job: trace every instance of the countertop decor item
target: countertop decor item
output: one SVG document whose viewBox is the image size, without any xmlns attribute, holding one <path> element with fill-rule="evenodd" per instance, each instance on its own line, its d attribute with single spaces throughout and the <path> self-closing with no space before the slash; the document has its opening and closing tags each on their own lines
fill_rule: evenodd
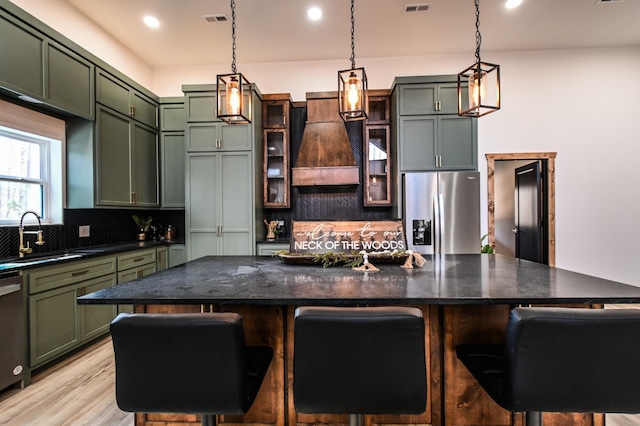
<svg viewBox="0 0 640 426">
<path fill-rule="evenodd" d="M 135 215 L 131 215 L 138 229 L 137 238 L 139 241 L 146 240 L 150 225 L 153 219 L 151 216 L 145 218 L 141 216 Z"/>
</svg>

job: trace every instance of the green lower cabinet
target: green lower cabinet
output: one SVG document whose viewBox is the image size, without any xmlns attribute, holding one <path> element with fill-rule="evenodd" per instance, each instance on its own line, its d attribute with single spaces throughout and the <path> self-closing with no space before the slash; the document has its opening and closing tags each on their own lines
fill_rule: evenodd
<svg viewBox="0 0 640 426">
<path fill-rule="evenodd" d="M 162 270 L 167 269 L 169 266 L 169 252 L 167 247 L 164 247 L 156 249 L 156 271 L 158 272 Z"/>
<path fill-rule="evenodd" d="M 186 246 L 183 244 L 173 244 L 169 246 L 169 267 L 180 265 L 186 263 Z"/>
<path fill-rule="evenodd" d="M 122 284 L 135 279 L 150 275 L 157 272 L 157 267 L 155 259 L 154 262 L 142 265 L 139 265 L 127 270 L 118 273 L 118 284 Z M 126 312 L 130 313 L 133 312 L 133 305 L 118 305 L 117 308 L 119 313 Z"/>
<path fill-rule="evenodd" d="M 109 329 L 110 323 L 117 314 L 117 309 L 115 305 L 78 305 L 78 311 L 80 330 L 80 340 L 88 340 L 106 333 Z M 116 274 L 110 274 L 110 275 L 85 282 L 78 288 L 78 296 L 109 288 L 116 285 Z"/>
<path fill-rule="evenodd" d="M 77 284 L 60 288 L 29 296 L 30 352 L 30 367 L 34 368 L 74 348 L 80 341 L 78 315 L 76 307 Z"/>
</svg>

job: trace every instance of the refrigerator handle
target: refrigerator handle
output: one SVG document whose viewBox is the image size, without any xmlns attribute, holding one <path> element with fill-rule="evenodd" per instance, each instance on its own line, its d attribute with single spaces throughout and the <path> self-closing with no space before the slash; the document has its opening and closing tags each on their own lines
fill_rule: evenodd
<svg viewBox="0 0 640 426">
<path fill-rule="evenodd" d="M 438 253 L 443 255 L 444 251 L 444 247 L 443 240 L 446 237 L 443 235 L 445 228 L 446 213 L 445 210 L 444 195 L 440 193 L 438 195 L 438 201 L 440 214 L 439 219 L 440 224 L 439 239 L 439 249 Z"/>
<path fill-rule="evenodd" d="M 441 252 L 442 224 L 442 213 L 441 209 L 442 205 L 441 201 L 442 195 L 440 194 L 434 194 L 433 197 L 434 214 L 433 227 L 434 227 L 433 234 L 433 254 L 440 254 Z"/>
</svg>

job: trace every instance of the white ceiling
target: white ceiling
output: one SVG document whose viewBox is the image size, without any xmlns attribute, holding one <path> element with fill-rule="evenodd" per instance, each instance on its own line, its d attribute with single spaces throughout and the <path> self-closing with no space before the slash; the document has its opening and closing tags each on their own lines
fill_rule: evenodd
<svg viewBox="0 0 640 426">
<path fill-rule="evenodd" d="M 150 66 L 195 65 L 231 62 L 231 10 L 229 0 L 66 0 L 126 46 Z M 537 50 L 640 45 L 640 0 L 615 0 L 607 4 L 597 4 L 595 0 L 524 0 L 519 9 L 507 10 L 504 6 L 505 0 L 482 0 L 480 6 L 480 28 L 482 35 L 482 52 Z M 236 0 L 237 64 L 252 63 L 345 59 L 345 69 L 350 65 L 350 0 Z M 475 10 L 473 0 L 355 0 L 355 24 L 356 58 L 366 58 L 458 53 L 468 53 L 472 60 L 475 49 Z M 323 8 L 323 19 L 318 22 L 310 22 L 306 16 L 307 8 L 313 5 Z M 142 16 L 153 13 L 160 21 L 162 26 L 154 31 L 142 24 Z M 405 5 L 430 3 L 428 12 L 405 13 Z M 225 23 L 207 23 L 203 15 L 226 14 L 229 20 Z M 482 58 L 490 61 L 490 54 Z"/>
</svg>

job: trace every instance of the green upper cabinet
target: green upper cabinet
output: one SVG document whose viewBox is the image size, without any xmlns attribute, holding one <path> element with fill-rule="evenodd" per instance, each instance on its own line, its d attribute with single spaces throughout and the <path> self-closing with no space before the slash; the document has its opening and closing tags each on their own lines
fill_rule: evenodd
<svg viewBox="0 0 640 426">
<path fill-rule="evenodd" d="M 159 121 L 158 110 L 158 103 L 107 72 L 98 68 L 96 74 L 96 100 L 101 104 L 130 117 L 137 121 L 154 128 L 158 128 Z"/>
<path fill-rule="evenodd" d="M 50 39 L 38 31 L 0 10 L 0 37 L 3 41 L 0 46 L 0 85 L 14 93 L 32 98 L 65 113 L 92 120 L 94 116 L 94 89 L 95 85 L 94 74 L 94 64 L 58 43 Z"/>
<path fill-rule="evenodd" d="M 477 160 L 477 145 L 469 142 L 476 139 L 476 127 L 471 119 L 455 116 L 414 116 L 400 117 L 398 123 L 398 134 L 402 144 L 399 154 L 399 172 L 451 170 L 475 170 Z"/>
<path fill-rule="evenodd" d="M 161 137 L 160 141 L 161 179 L 161 206 L 165 209 L 185 208 L 185 162 L 186 150 L 185 133 L 186 117 L 183 97 L 175 98 L 161 98 L 160 113 Z"/>
<path fill-rule="evenodd" d="M 198 123 L 189 123 L 187 127 L 188 142 L 187 151 L 191 152 L 206 151 L 225 151 L 252 150 L 252 141 L 251 136 L 252 130 L 249 125 L 235 124 L 226 124 L 222 122 Z"/>
<path fill-rule="evenodd" d="M 478 159 L 477 136 L 477 119 L 457 116 L 457 75 L 398 77 L 394 80 L 391 98 L 391 140 L 392 152 L 396 153 L 394 161 L 398 176 L 394 185 L 392 197 L 395 201 L 396 214 L 401 217 L 402 199 L 401 174 L 408 172 L 448 171 L 465 170 L 477 170 Z M 465 87 L 462 93 L 463 102 L 468 102 L 467 91 Z"/>
<path fill-rule="evenodd" d="M 94 65 L 59 44 L 50 42 L 47 46 L 46 88 L 46 96 L 51 104 L 81 117 L 94 117 L 95 102 L 94 97 Z"/>
<path fill-rule="evenodd" d="M 99 106 L 97 110 L 96 133 L 96 205 L 107 206 L 159 207 L 159 190 L 158 179 L 159 173 L 158 142 L 158 133 L 156 129 L 147 126 L 108 108 Z"/>
<path fill-rule="evenodd" d="M 407 84 L 399 87 L 399 115 L 446 114 L 457 114 L 458 106 L 457 82 L 454 83 Z M 467 89 L 463 89 L 463 100 L 468 101 Z"/>
<path fill-rule="evenodd" d="M 1 11 L 0 12 L 0 57 L 0 84 L 10 90 L 40 99 L 44 98 L 44 47 L 45 41 L 44 36 L 38 33 Z"/>
<path fill-rule="evenodd" d="M 174 98 L 161 98 L 160 111 L 160 130 L 163 132 L 184 132 L 186 121 L 184 101 L 182 97 L 176 97 Z"/>
</svg>

